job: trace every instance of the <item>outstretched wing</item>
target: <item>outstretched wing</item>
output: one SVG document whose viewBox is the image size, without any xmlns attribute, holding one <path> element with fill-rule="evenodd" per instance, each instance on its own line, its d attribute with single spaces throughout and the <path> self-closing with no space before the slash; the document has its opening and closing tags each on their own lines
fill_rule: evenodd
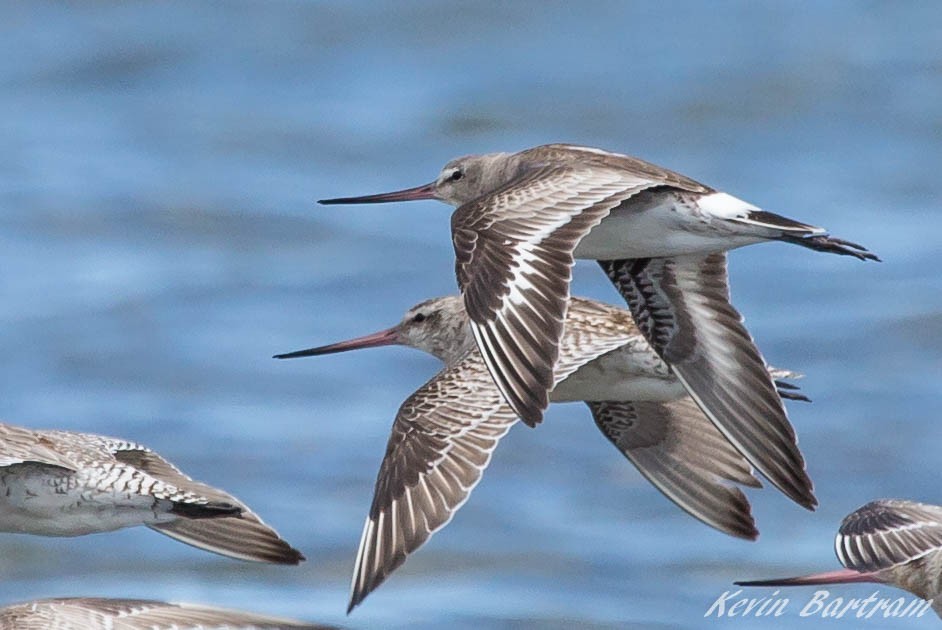
<svg viewBox="0 0 942 630">
<path fill-rule="evenodd" d="M 817 504 L 795 434 L 765 362 L 743 323 L 743 318 L 730 303 L 725 252 L 705 255 L 598 262 L 626 300 L 639 328 L 657 353 L 671 368 L 706 415 L 745 457 L 780 490 L 802 506 L 813 509 Z"/>
<path fill-rule="evenodd" d="M 456 257 L 456 274 L 476 341 L 492 377 L 506 400 L 528 425 L 540 423 L 553 385 L 553 372 L 568 305 L 573 255 L 576 245 L 618 205 L 643 190 L 663 183 L 617 169 L 570 166 L 546 166 L 534 168 L 495 192 L 458 208 L 452 216 L 452 234 Z"/>
<path fill-rule="evenodd" d="M 466 500 L 487 466 L 498 442 L 517 420 L 516 414 L 504 402 L 478 353 L 473 352 L 462 361 L 444 370 L 409 397 L 399 409 L 378 475 L 372 504 L 365 524 L 356 558 L 349 609 L 355 607 L 413 552 L 448 522 Z"/>
</svg>

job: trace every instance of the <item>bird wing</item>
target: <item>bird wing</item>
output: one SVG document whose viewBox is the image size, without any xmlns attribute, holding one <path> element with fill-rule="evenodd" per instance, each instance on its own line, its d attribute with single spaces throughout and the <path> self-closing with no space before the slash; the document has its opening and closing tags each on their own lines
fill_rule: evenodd
<svg viewBox="0 0 942 630">
<path fill-rule="evenodd" d="M 527 424 L 532 426 L 540 422 L 555 377 L 553 373 L 568 305 L 573 252 L 577 244 L 618 205 L 643 190 L 664 182 L 617 169 L 564 166 L 534 167 L 495 192 L 458 207 L 452 217 L 452 234 L 456 257 L 456 274 L 475 338 L 490 373 L 506 400 Z"/>
<path fill-rule="evenodd" d="M 154 530 L 190 545 L 226 556 L 249 561 L 296 565 L 305 558 L 300 552 L 292 547 L 236 497 L 220 489 L 195 481 L 159 455 L 147 449 L 133 444 L 134 448 L 114 451 L 116 459 L 184 492 L 203 497 L 210 502 L 233 505 L 241 508 L 240 514 L 229 517 L 202 519 L 179 518 L 169 522 L 147 525 Z"/>
<path fill-rule="evenodd" d="M 761 485 L 752 473 L 752 468 L 689 397 L 671 402 L 588 402 L 597 426 L 622 454 L 629 459 L 648 480 L 679 507 L 706 524 L 730 535 L 754 540 L 758 535 L 749 503 L 742 491 L 729 481 L 755 487 Z"/>
<path fill-rule="evenodd" d="M 678 256 L 666 258 L 632 259 L 599 262 L 628 304 L 638 327 L 658 354 L 670 367 L 706 415 L 745 457 L 780 490 L 799 504 L 811 509 L 817 504 L 793 428 L 763 358 L 743 323 L 743 318 L 730 303 L 725 252 L 703 256 Z"/>
<path fill-rule="evenodd" d="M 93 462 L 106 462 L 113 459 L 106 445 L 106 441 L 114 439 L 92 434 L 54 430 L 36 430 L 0 422 L 0 467 L 26 463 L 34 463 L 51 466 L 55 466 L 69 470 L 76 471 Z"/>
<path fill-rule="evenodd" d="M 466 500 L 487 466 L 496 445 L 518 418 L 506 404 L 477 352 L 472 352 L 465 359 L 441 372 L 409 397 L 399 409 L 377 478 L 372 505 L 364 527 L 355 564 L 350 605 L 350 609 L 357 605 L 412 553 L 447 523 Z"/>
<path fill-rule="evenodd" d="M 377 478 L 372 506 L 364 527 L 354 571 L 350 609 L 356 606 L 438 530 L 445 526 L 465 501 L 483 473 L 498 442 L 517 420 L 517 415 L 502 396 L 477 349 L 472 349 L 460 362 L 443 370 L 406 400 L 399 409 Z M 563 380 L 587 362 L 621 346 L 634 333 L 625 310 L 574 297 L 573 308 L 580 313 L 617 316 L 599 326 L 574 326 L 567 328 L 554 376 L 554 384 Z"/>
<path fill-rule="evenodd" d="M 845 567 L 862 572 L 878 571 L 911 561 L 942 548 L 942 507 L 903 500 L 878 500 L 867 504 L 844 518 L 835 541 L 835 551 L 840 561 Z"/>
<path fill-rule="evenodd" d="M 0 609 L 0 630 L 36 630 L 52 628 L 92 630 L 98 629 L 127 630 L 278 630 L 290 628 L 313 630 L 329 630 L 328 626 L 316 625 L 298 621 L 239 611 L 187 604 L 178 604 L 147 600 L 92 598 L 60 598 L 23 603 Z"/>
</svg>

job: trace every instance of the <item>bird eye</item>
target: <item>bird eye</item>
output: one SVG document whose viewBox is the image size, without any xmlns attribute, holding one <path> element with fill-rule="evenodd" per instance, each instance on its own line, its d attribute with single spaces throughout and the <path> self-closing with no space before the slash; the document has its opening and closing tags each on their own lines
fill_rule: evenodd
<svg viewBox="0 0 942 630">
<path fill-rule="evenodd" d="M 412 321 L 416 323 L 420 323 L 426 320 L 426 315 L 423 313 L 418 313 L 413 317 Z"/>
<path fill-rule="evenodd" d="M 452 181 L 457 181 L 463 178 L 463 172 L 460 170 L 456 170 L 451 174 L 450 179 Z"/>
</svg>

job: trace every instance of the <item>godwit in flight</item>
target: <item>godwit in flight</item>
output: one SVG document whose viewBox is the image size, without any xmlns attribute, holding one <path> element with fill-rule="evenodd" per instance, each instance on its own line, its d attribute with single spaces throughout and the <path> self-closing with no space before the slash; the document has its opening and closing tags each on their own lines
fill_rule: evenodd
<svg viewBox="0 0 942 630">
<path fill-rule="evenodd" d="M 884 499 L 871 502 L 848 515 L 842 522 L 835 540 L 835 549 L 838 559 L 846 569 L 789 578 L 735 582 L 742 586 L 794 586 L 835 584 L 864 582 L 889 584 L 906 590 L 925 600 L 931 600 L 935 612 L 942 616 L 942 512 L 941 506 L 896 499 Z"/>
<path fill-rule="evenodd" d="M 121 439 L 85 433 L 51 430 L 36 430 L 0 423 L 0 531 L 48 536 L 75 536 L 141 525 L 196 547 L 234 558 L 259 562 L 296 565 L 304 558 L 245 505 L 227 492 L 193 480 L 158 454 L 143 446 Z"/>
<path fill-rule="evenodd" d="M 398 411 L 379 474 L 356 560 L 350 607 L 356 606 L 433 533 L 447 524 L 478 482 L 499 440 L 519 418 L 494 383 L 475 344 L 461 297 L 451 296 L 428 300 L 410 309 L 399 324 L 386 330 L 347 341 L 275 356 L 279 358 L 296 358 L 392 344 L 407 345 L 430 353 L 441 359 L 447 366 L 406 400 Z M 760 485 L 746 459 L 710 422 L 636 328 L 628 311 L 590 300 L 575 298 L 567 311 L 552 401 L 586 401 L 600 430 L 661 492 L 692 516 L 727 534 L 753 540 L 758 535 L 746 497 L 734 483 L 755 487 Z M 789 385 L 782 383 L 784 396 L 800 398 Z M 787 371 L 772 370 L 775 378 L 795 376 Z"/>
<path fill-rule="evenodd" d="M 771 213 L 674 172 L 636 158 L 587 147 L 553 143 L 518 152 L 467 156 L 450 161 L 431 184 L 391 193 L 323 200 L 324 204 L 375 203 L 436 198 L 457 208 L 451 220 L 458 282 L 478 346 L 491 375 L 507 401 L 527 424 L 536 425 L 548 403 L 566 314 L 573 258 L 596 259 L 624 297 L 642 333 L 706 414 L 743 455 L 777 487 L 808 508 L 817 505 L 785 412 L 761 355 L 729 299 L 726 250 L 764 241 L 784 241 L 816 250 L 875 260 L 876 256 L 857 244 L 827 236 L 825 230 Z"/>
</svg>

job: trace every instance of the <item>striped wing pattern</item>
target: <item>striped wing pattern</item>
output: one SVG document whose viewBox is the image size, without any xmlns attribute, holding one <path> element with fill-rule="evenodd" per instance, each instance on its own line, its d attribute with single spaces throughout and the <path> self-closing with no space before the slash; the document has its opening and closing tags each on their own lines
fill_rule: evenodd
<svg viewBox="0 0 942 630">
<path fill-rule="evenodd" d="M 447 523 L 466 500 L 480 479 L 499 441 L 517 420 L 516 415 L 503 401 L 478 353 L 472 353 L 467 358 L 444 370 L 409 397 L 398 412 L 378 475 L 372 505 L 364 527 L 356 560 L 351 592 L 350 609 L 356 606 L 412 553 Z"/>
<path fill-rule="evenodd" d="M 942 549 L 942 507 L 909 501 L 891 499 L 874 501 L 865 505 L 849 515 L 843 521 L 835 541 L 835 551 L 841 563 L 847 568 L 862 572 L 879 571 L 912 561 L 929 553 Z"/>
<path fill-rule="evenodd" d="M 465 501 L 483 473 L 498 442 L 517 420 L 517 415 L 508 405 L 490 375 L 480 353 L 474 348 L 463 360 L 444 370 L 414 393 L 400 408 L 377 479 L 372 506 L 365 524 L 355 564 L 350 609 L 356 606 L 438 530 L 445 526 Z M 621 346 L 635 331 L 616 314 L 621 310 L 589 300 L 574 298 L 572 305 L 575 325 L 567 329 L 555 375 L 555 383 L 563 380 L 587 362 Z M 615 319 L 593 326 L 587 323 L 615 314 Z"/>
<path fill-rule="evenodd" d="M 627 302 L 638 326 L 657 353 L 671 368 L 706 415 L 745 457 L 780 490 L 799 504 L 810 509 L 817 505 L 795 434 L 765 362 L 743 324 L 743 318 L 730 303 L 725 252 L 702 256 L 684 256 L 599 262 Z"/>
<path fill-rule="evenodd" d="M 568 303 L 574 248 L 617 205 L 657 182 L 612 169 L 557 167 L 536 168 L 492 194 L 459 207 L 452 216 L 452 232 L 456 258 L 456 273 L 476 341 L 491 375 L 506 400 L 528 425 L 538 424 L 547 406 Z"/>
</svg>

